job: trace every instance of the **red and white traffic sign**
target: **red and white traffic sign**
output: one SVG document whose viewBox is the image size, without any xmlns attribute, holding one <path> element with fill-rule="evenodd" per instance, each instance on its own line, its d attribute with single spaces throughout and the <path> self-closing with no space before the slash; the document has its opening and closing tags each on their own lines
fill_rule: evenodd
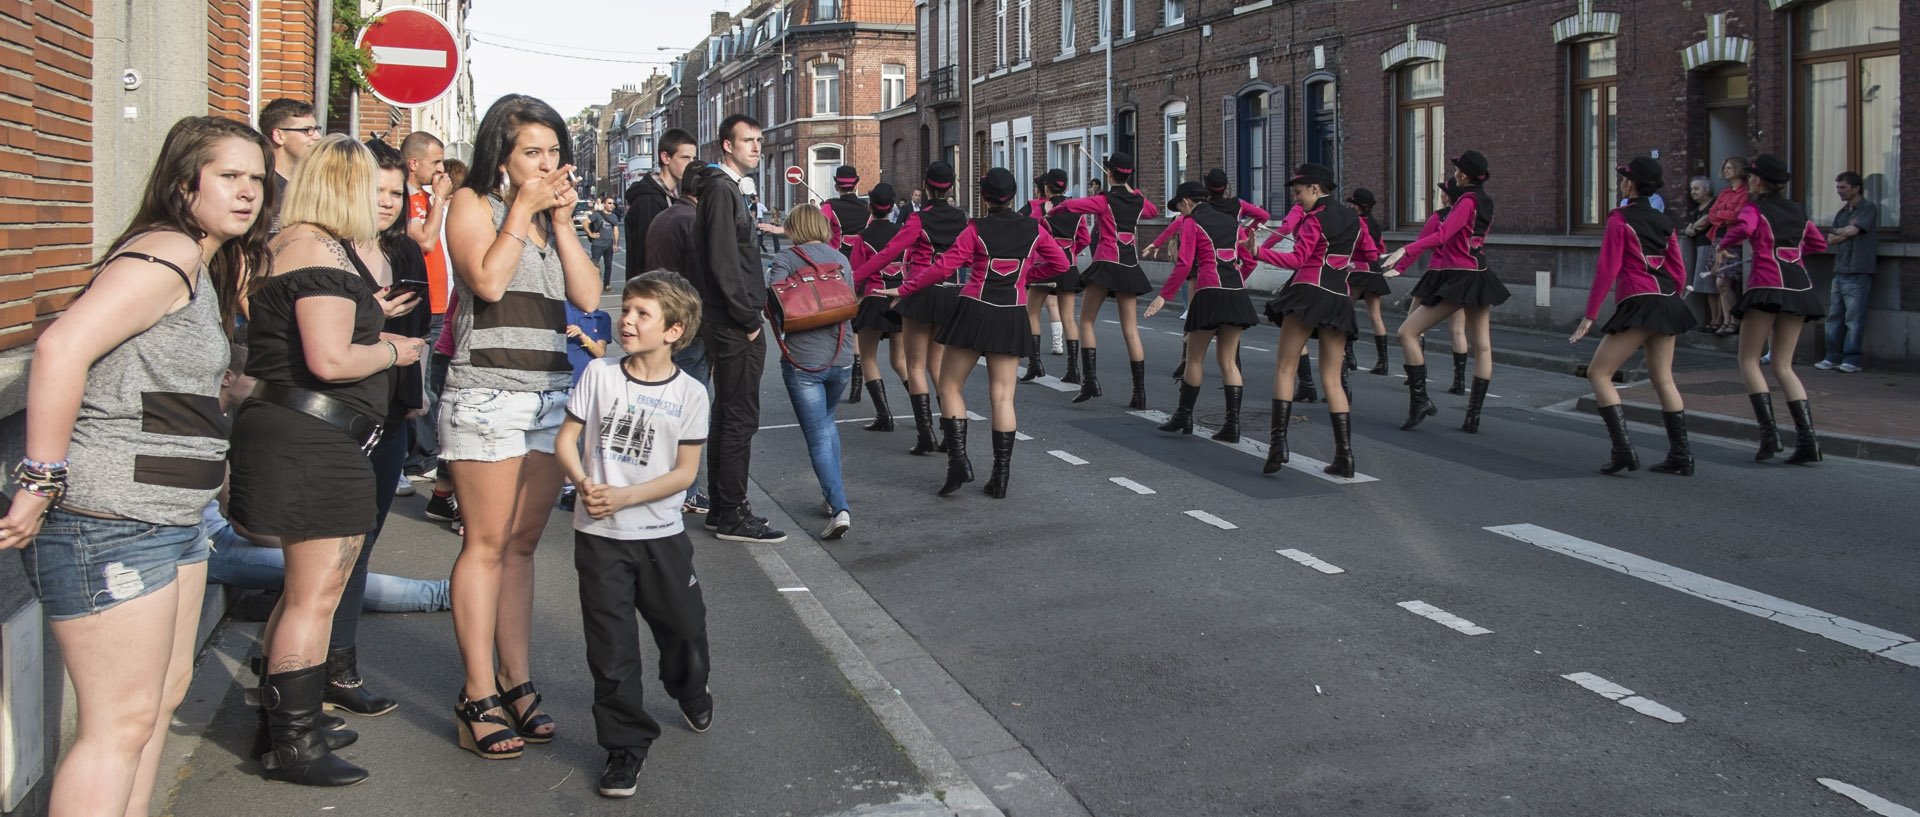
<svg viewBox="0 0 1920 817">
<path fill-rule="evenodd" d="M 802 168 L 798 166 L 791 166 L 786 169 L 784 176 L 787 183 L 792 184 L 802 184 L 804 180 L 804 173 Z"/>
<path fill-rule="evenodd" d="M 366 76 L 376 98 L 393 105 L 411 107 L 427 105 L 451 90 L 460 70 L 459 45 L 451 28 L 438 16 L 414 7 L 395 7 L 379 12 L 371 18 L 359 38 L 357 46 L 371 50 L 375 66 Z"/>
</svg>

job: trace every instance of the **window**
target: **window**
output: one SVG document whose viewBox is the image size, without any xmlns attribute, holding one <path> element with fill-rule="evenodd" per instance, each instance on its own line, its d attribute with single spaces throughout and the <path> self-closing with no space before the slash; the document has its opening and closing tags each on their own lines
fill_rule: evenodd
<svg viewBox="0 0 1920 817">
<path fill-rule="evenodd" d="M 904 104 L 906 97 L 906 66 L 902 64 L 883 64 L 881 68 L 881 109 L 888 110 Z"/>
<path fill-rule="evenodd" d="M 1600 228 L 1617 201 L 1614 179 L 1618 158 L 1617 142 L 1618 100 L 1616 38 L 1573 43 L 1571 66 L 1572 105 L 1570 118 L 1571 194 L 1571 225 L 1575 230 Z"/>
<path fill-rule="evenodd" d="M 1009 0 L 996 0 L 996 14 L 995 29 L 996 47 L 994 64 L 996 68 L 1005 68 L 1008 63 L 1008 8 Z"/>
<path fill-rule="evenodd" d="M 935 35 L 931 26 L 932 12 L 936 11 L 938 7 L 923 6 L 916 8 L 916 23 L 918 58 L 923 77 L 933 68 L 930 64 L 929 46 Z"/>
<path fill-rule="evenodd" d="M 1032 23 L 1031 6 L 1032 0 L 1019 0 L 1018 13 L 1017 61 L 1021 63 L 1030 62 L 1032 54 Z"/>
<path fill-rule="evenodd" d="M 1016 180 L 1017 188 L 1017 200 L 1023 201 L 1031 197 L 1031 181 L 1034 171 L 1030 135 L 1021 134 L 1014 137 L 1012 164 L 1010 168 Z"/>
<path fill-rule="evenodd" d="M 1075 52 L 1075 19 L 1074 10 L 1075 0 L 1060 0 L 1060 51 L 1064 56 Z"/>
<path fill-rule="evenodd" d="M 813 21 L 817 22 L 837 20 L 840 15 L 839 0 L 815 0 Z"/>
<path fill-rule="evenodd" d="M 1136 131 L 1137 113 L 1133 108 L 1117 112 L 1115 119 L 1117 135 L 1115 145 L 1115 151 L 1131 155 L 1136 153 Z M 1105 154 L 1096 153 L 1097 157 L 1104 160 Z"/>
<path fill-rule="evenodd" d="M 839 91 L 840 67 L 833 63 L 818 63 L 813 66 L 813 112 L 814 116 L 835 115 L 840 114 Z"/>
<path fill-rule="evenodd" d="M 1269 96 L 1265 91 L 1252 91 L 1238 97 L 1236 155 L 1238 159 L 1236 188 L 1241 198 L 1262 207 L 1266 207 L 1267 153 L 1267 123 Z"/>
<path fill-rule="evenodd" d="M 1186 179 L 1187 158 L 1186 154 L 1187 132 L 1187 117 L 1184 103 L 1172 103 L 1165 110 L 1165 196 L 1172 197 L 1180 181 Z"/>
<path fill-rule="evenodd" d="M 1184 22 L 1186 0 L 1165 0 L 1164 21 L 1165 26 L 1175 26 Z"/>
<path fill-rule="evenodd" d="M 1337 149 L 1336 84 L 1329 80 L 1308 82 L 1305 91 L 1305 114 L 1306 118 L 1305 157 L 1307 162 L 1317 163 L 1337 168 Z"/>
<path fill-rule="evenodd" d="M 958 20 L 958 3 L 954 0 L 943 0 L 946 14 L 946 25 L 942 45 L 943 55 L 940 66 L 949 66 L 957 62 L 958 54 L 959 31 Z"/>
<path fill-rule="evenodd" d="M 1795 110 L 1798 130 L 1794 160 L 1796 182 L 1790 190 L 1819 225 L 1831 224 L 1830 183 L 1840 172 L 1854 169 L 1864 178 L 1864 197 L 1877 204 L 1882 229 L 1896 228 L 1900 219 L 1899 141 L 1900 137 L 1899 0 L 1833 0 L 1798 12 L 1795 29 Z"/>
<path fill-rule="evenodd" d="M 1097 20 L 1097 43 L 1102 44 L 1109 43 L 1111 36 L 1112 0 L 1097 0 L 1098 7 Z"/>
<path fill-rule="evenodd" d="M 1063 170 L 1067 176 L 1067 195 L 1072 196 L 1082 195 L 1087 175 L 1087 160 L 1082 156 L 1083 142 L 1078 139 L 1053 141 L 1049 146 L 1049 167 Z"/>
<path fill-rule="evenodd" d="M 842 149 L 836 145 L 820 145 L 810 149 L 809 185 L 813 191 L 833 191 L 834 172 L 842 162 Z M 814 194 L 804 194 L 810 199 Z"/>
<path fill-rule="evenodd" d="M 1446 178 L 1447 161 L 1444 144 L 1444 76 L 1442 63 L 1430 61 L 1413 65 L 1401 70 L 1398 77 L 1397 175 L 1400 187 L 1398 218 L 1403 226 L 1418 227 L 1437 205 L 1435 185 Z"/>
<path fill-rule="evenodd" d="M 1135 33 L 1135 21 L 1134 8 L 1135 0 L 1120 0 L 1121 4 L 1122 38 L 1132 38 Z"/>
<path fill-rule="evenodd" d="M 958 160 L 958 151 L 961 134 L 958 117 L 951 117 L 941 120 L 941 138 L 939 159 L 946 162 L 956 170 L 956 176 L 964 178 L 966 170 L 962 168 Z"/>
</svg>

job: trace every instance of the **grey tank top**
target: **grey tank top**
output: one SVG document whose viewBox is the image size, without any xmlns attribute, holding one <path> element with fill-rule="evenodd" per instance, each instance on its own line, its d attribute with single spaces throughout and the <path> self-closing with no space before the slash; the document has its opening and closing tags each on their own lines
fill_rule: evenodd
<svg viewBox="0 0 1920 817">
<path fill-rule="evenodd" d="M 446 379 L 447 388 L 487 388 L 514 391 L 553 391 L 570 389 L 573 371 L 568 359 L 565 333 L 565 278 L 555 241 L 577 239 L 570 233 L 549 237 L 547 249 L 521 242 L 520 255 L 513 277 L 501 299 L 492 303 L 479 298 L 456 276 L 457 313 L 453 329 L 455 350 Z M 496 230 L 503 224 L 507 209 L 500 197 L 487 196 Z"/>
<path fill-rule="evenodd" d="M 164 525 L 198 525 L 202 511 L 224 481 L 229 422 L 217 402 L 222 376 L 229 363 L 229 348 L 211 281 L 204 269 L 198 270 L 190 302 L 124 342 L 93 363 L 88 374 L 68 453 L 71 466 L 64 506 Z M 118 253 L 113 257 L 131 256 L 174 266 L 141 253 Z"/>
</svg>

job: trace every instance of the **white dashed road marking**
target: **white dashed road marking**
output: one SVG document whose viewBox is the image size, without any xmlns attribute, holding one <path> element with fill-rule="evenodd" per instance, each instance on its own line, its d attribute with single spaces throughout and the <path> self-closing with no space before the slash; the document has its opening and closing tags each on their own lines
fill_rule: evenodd
<svg viewBox="0 0 1920 817">
<path fill-rule="evenodd" d="M 1293 452 L 1286 467 L 1314 477 L 1338 484 L 1354 484 L 1380 481 L 1378 478 L 1358 472 L 1351 478 L 1338 477 L 1324 472 L 1325 462 Z M 1264 460 L 1269 447 L 1266 443 L 1253 441 L 1248 435 L 1247 429 L 1243 429 L 1243 436 L 1241 442 L 1231 443 L 1208 440 L 1214 443 Z M 1129 413 L 1158 424 L 1166 422 L 1169 417 L 1166 413 L 1155 410 L 1130 411 Z M 1195 437 L 1208 438 L 1216 429 L 1195 424 Z"/>
<path fill-rule="evenodd" d="M 967 410 L 967 419 L 974 421 L 983 421 L 989 419 L 971 410 Z"/>
<path fill-rule="evenodd" d="M 1416 600 L 1398 603 L 1398 606 L 1449 628 L 1470 636 L 1493 633 L 1492 630 L 1482 627 L 1423 601 Z"/>
<path fill-rule="evenodd" d="M 1148 495 L 1157 493 L 1156 491 L 1144 485 L 1132 480 L 1122 477 L 1111 477 L 1110 481 L 1120 486 L 1128 489 L 1140 495 Z"/>
<path fill-rule="evenodd" d="M 1240 347 L 1245 350 L 1270 353 L 1274 350 L 1265 348 L 1243 344 Z"/>
<path fill-rule="evenodd" d="M 1236 530 L 1238 526 L 1206 511 L 1198 510 L 1190 510 L 1185 512 L 1186 515 L 1222 530 Z"/>
<path fill-rule="evenodd" d="M 1635 695 L 1633 691 L 1591 673 L 1579 672 L 1561 676 L 1593 692 L 1643 714 L 1670 723 L 1677 724 L 1686 722 L 1685 716 L 1674 710 L 1644 697 Z"/>
<path fill-rule="evenodd" d="M 1776 622 L 1912 666 L 1920 666 L 1920 642 L 1911 636 L 1889 631 L 1603 545 L 1530 524 L 1490 526 L 1486 530 L 1670 588 L 1730 608 Z"/>
<path fill-rule="evenodd" d="M 1845 782 L 1829 778 L 1817 778 L 1817 782 L 1830 789 L 1853 800 L 1873 813 L 1887 817 L 1920 817 L 1920 813 L 1885 799 Z"/>
<path fill-rule="evenodd" d="M 1059 392 L 1076 392 L 1080 390 L 1080 386 L 1063 382 L 1057 377 L 1050 375 L 1040 377 L 1028 382 L 1047 387 Z"/>
<path fill-rule="evenodd" d="M 808 587 L 799 586 L 794 587 L 786 587 L 778 588 L 778 592 L 809 592 Z"/>
<path fill-rule="evenodd" d="M 1015 436 L 1016 440 L 1021 441 L 1030 441 L 1034 439 L 1033 437 L 1022 432 L 1016 431 Z"/>
<path fill-rule="evenodd" d="M 1050 450 L 1049 454 L 1071 465 L 1084 465 L 1089 462 L 1063 450 Z"/>
<path fill-rule="evenodd" d="M 1340 574 L 1345 572 L 1343 568 L 1338 567 L 1297 549 L 1286 549 L 1275 551 L 1280 555 L 1301 564 L 1312 568 L 1326 574 Z"/>
<path fill-rule="evenodd" d="M 757 429 L 761 431 L 798 428 L 801 424 L 795 423 L 762 426 Z M 863 418 L 856 418 L 836 420 L 835 424 L 864 423 L 870 423 L 874 420 L 868 416 Z M 914 415 L 908 414 L 906 415 L 891 415 L 896 420 L 912 420 Z"/>
</svg>

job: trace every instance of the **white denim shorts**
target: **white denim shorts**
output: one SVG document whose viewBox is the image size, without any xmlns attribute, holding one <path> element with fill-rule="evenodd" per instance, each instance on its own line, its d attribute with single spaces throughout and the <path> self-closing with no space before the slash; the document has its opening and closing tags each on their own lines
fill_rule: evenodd
<svg viewBox="0 0 1920 817">
<path fill-rule="evenodd" d="M 538 392 L 477 388 L 445 390 L 439 414 L 440 460 L 494 462 L 521 457 L 531 451 L 553 454 L 558 429 L 564 418 L 569 392 L 564 390 Z"/>
</svg>

